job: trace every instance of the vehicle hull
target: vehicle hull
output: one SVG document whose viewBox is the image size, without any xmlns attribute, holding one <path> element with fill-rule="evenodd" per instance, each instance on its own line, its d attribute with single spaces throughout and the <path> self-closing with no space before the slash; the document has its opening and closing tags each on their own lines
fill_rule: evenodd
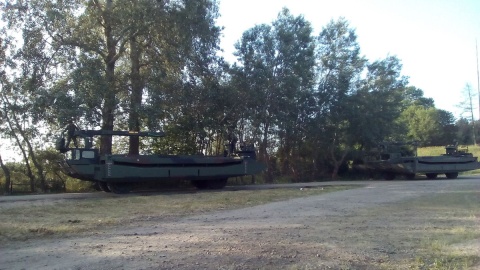
<svg viewBox="0 0 480 270">
<path fill-rule="evenodd" d="M 364 164 L 365 168 L 372 171 L 378 172 L 400 174 L 408 175 L 411 174 L 437 174 L 456 173 L 480 169 L 480 164 L 477 160 L 477 157 L 467 156 L 449 157 L 451 156 L 425 156 L 421 157 L 405 157 L 388 160 L 368 161 Z"/>
<path fill-rule="evenodd" d="M 79 153 L 71 155 L 80 157 L 65 160 L 62 164 L 65 173 L 72 177 L 87 181 L 116 182 L 128 182 L 157 181 L 174 179 L 195 180 L 223 179 L 233 177 L 248 175 L 253 175 L 261 172 L 265 167 L 264 165 L 253 158 L 247 156 L 237 157 L 195 156 L 161 155 L 105 155 L 100 158 L 94 158 L 88 159 L 83 156 L 84 152 L 93 151 L 90 149 L 74 149 Z M 91 157 L 97 157 L 98 155 L 92 153 Z"/>
</svg>

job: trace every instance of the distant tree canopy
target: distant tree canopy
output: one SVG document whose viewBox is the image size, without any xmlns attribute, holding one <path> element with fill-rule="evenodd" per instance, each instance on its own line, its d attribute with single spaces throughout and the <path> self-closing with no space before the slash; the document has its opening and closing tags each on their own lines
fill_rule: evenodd
<svg viewBox="0 0 480 270">
<path fill-rule="evenodd" d="M 295 181 L 337 176 L 355 151 L 366 150 L 385 140 L 418 140 L 424 145 L 446 144 L 463 131 L 463 120 L 455 124 L 451 113 L 436 109 L 432 99 L 424 97 L 422 90 L 408 84 L 408 78 L 402 75 L 401 60 L 394 56 L 371 61 L 362 55 L 355 31 L 344 17 L 331 21 L 316 35 L 308 21 L 302 16 L 294 16 L 285 7 L 271 24 L 261 24 L 246 30 L 235 45 L 237 62 L 231 65 L 218 56 L 221 27 L 214 24 L 219 15 L 217 0 L 184 0 L 168 1 L 146 0 L 133 1 L 121 0 L 66 1 L 43 0 L 18 1 L 8 0 L 2 4 L 2 22 L 0 45 L 0 129 L 3 138 L 12 140 L 16 151 L 21 155 L 32 190 L 38 187 L 45 190 L 49 178 L 59 175 L 55 168 L 45 163 L 47 150 L 53 134 L 61 129 L 68 119 L 73 119 L 84 129 L 165 130 L 168 137 L 158 141 L 139 141 L 138 137 L 130 139 L 127 146 L 113 142 L 111 137 L 103 136 L 98 144 L 102 153 L 110 153 L 116 149 L 125 149 L 130 153 L 149 152 L 221 154 L 227 135 L 234 132 L 240 142 L 251 142 L 257 146 L 260 159 L 268 165 L 264 180 L 271 181 L 280 175 Z"/>
</svg>

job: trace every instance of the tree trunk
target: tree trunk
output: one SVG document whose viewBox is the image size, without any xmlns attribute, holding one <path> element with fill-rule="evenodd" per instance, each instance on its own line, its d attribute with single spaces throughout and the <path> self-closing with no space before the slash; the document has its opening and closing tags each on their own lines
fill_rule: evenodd
<svg viewBox="0 0 480 270">
<path fill-rule="evenodd" d="M 4 164 L 0 153 L 0 165 L 4 173 L 5 177 L 5 190 L 4 194 L 7 195 L 11 194 L 10 185 L 11 187 L 11 176 L 9 168 Z"/>
<path fill-rule="evenodd" d="M 139 45 L 137 42 L 135 37 L 130 38 L 130 48 L 131 52 L 130 56 L 131 64 L 131 90 L 132 90 L 130 98 L 129 126 L 130 131 L 140 131 L 139 111 L 141 107 L 143 88 L 143 82 L 140 73 L 140 61 L 141 53 Z M 139 136 L 131 136 L 129 139 L 129 155 L 139 155 Z"/>
<path fill-rule="evenodd" d="M 340 159 L 338 161 L 336 158 L 335 153 L 335 149 L 333 146 L 331 149 L 331 156 L 334 166 L 332 174 L 332 180 L 336 180 L 338 177 L 339 168 L 344 161 L 346 157 L 350 150 L 349 148 L 345 149 L 345 150 Z"/>
<path fill-rule="evenodd" d="M 269 123 L 267 120 L 264 125 L 264 129 L 262 141 L 260 145 L 259 154 L 259 155 L 264 163 L 266 164 L 267 168 L 266 167 L 266 172 L 264 173 L 265 179 L 264 179 L 266 183 L 272 183 L 273 181 L 272 167 L 269 161 L 269 156 L 267 150 L 268 141 Z"/>
<path fill-rule="evenodd" d="M 107 0 L 106 3 L 103 15 L 104 23 L 104 31 L 108 52 L 104 60 L 106 67 L 106 75 L 107 87 L 104 98 L 104 102 L 102 110 L 102 129 L 108 131 L 113 130 L 114 124 L 114 114 L 116 103 L 115 67 L 115 64 L 118 57 L 116 47 L 117 43 L 113 37 L 112 28 L 112 20 L 113 0 Z M 112 135 L 103 135 L 101 138 L 100 154 L 112 154 Z"/>
<path fill-rule="evenodd" d="M 32 193 L 35 192 L 35 177 L 33 174 L 29 160 L 29 159 L 22 143 L 18 135 L 13 126 L 12 120 L 7 112 L 6 114 L 5 112 L 5 118 L 11 132 L 22 154 L 27 172 L 26 172 L 29 179 L 30 185 L 30 190 Z M 3 99 L 6 104 L 10 104 L 9 103 L 8 99 L 4 96 L 3 95 Z M 17 121 L 15 126 L 19 126 Z M 15 114 L 14 117 L 15 119 Z"/>
<path fill-rule="evenodd" d="M 34 166 L 37 170 L 40 181 L 40 185 L 42 192 L 46 192 L 46 183 L 43 166 L 38 161 L 29 138 L 25 131 L 20 124 L 16 115 L 14 111 L 12 111 L 13 117 L 11 118 L 7 116 L 7 120 L 11 129 L 13 133 L 14 131 L 12 124 L 12 120 L 17 132 L 22 136 L 23 140 L 27 147 L 28 158 L 21 144 L 17 134 L 15 132 L 15 136 L 18 144 L 22 151 L 27 168 L 30 179 L 31 184 L 31 192 L 35 192 L 35 185 L 34 187 L 35 178 L 30 168 L 29 157 Z M 3 101 L 9 102 L 5 97 Z"/>
</svg>

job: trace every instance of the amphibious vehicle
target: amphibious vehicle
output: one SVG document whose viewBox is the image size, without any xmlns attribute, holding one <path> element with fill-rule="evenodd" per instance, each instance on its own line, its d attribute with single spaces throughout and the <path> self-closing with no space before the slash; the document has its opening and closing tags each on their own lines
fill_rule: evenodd
<svg viewBox="0 0 480 270">
<path fill-rule="evenodd" d="M 84 147 L 66 148 L 63 134 L 56 140 L 56 150 L 66 154 L 66 159 L 59 164 L 67 175 L 81 180 L 95 182 L 102 191 L 117 193 L 129 193 L 135 184 L 145 182 L 173 180 L 188 180 L 198 189 L 222 189 L 226 184 L 229 177 L 252 175 L 259 173 L 266 167 L 256 159 L 255 149 L 253 145 L 241 145 L 240 150 L 236 149 L 235 145 L 228 146 L 229 150 L 222 156 L 188 155 L 166 155 L 162 154 L 144 155 L 110 154 L 101 155 L 98 149 L 92 147 L 92 137 L 99 135 L 134 136 L 163 137 L 164 132 L 139 132 L 92 130 L 77 130 L 73 135 L 84 139 Z"/>
<path fill-rule="evenodd" d="M 459 172 L 480 169 L 480 164 L 472 154 L 468 153 L 468 149 L 459 150 L 458 144 L 445 146 L 445 154 L 438 156 L 417 156 L 417 145 L 414 141 L 409 143 L 383 143 L 379 144 L 379 149 L 373 154 L 367 156 L 362 167 L 371 173 L 381 173 L 386 180 L 392 180 L 397 176 L 402 175 L 409 179 L 414 179 L 417 174 L 423 174 L 429 179 L 435 179 L 439 174 L 443 174 L 450 179 L 454 179 L 458 177 Z M 413 146 L 413 150 L 405 151 L 407 145 Z"/>
</svg>

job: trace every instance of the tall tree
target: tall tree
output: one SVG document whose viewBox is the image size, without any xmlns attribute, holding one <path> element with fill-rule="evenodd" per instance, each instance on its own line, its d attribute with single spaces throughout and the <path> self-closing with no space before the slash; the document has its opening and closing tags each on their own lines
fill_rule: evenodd
<svg viewBox="0 0 480 270">
<path fill-rule="evenodd" d="M 0 167 L 2 168 L 5 178 L 5 185 L 4 194 L 10 194 L 11 179 L 11 175 L 10 170 L 6 164 L 4 163 L 0 153 Z"/>
<path fill-rule="evenodd" d="M 301 16 L 296 17 L 292 16 L 288 10 L 284 9 L 273 23 L 275 38 L 277 41 L 277 51 L 276 56 L 278 79 L 279 98 L 278 124 L 279 146 L 278 155 L 282 170 L 293 174 L 296 179 L 301 178 L 297 169 L 299 164 L 296 164 L 300 153 L 300 148 L 306 135 L 306 128 L 307 120 L 310 115 L 312 95 L 315 76 L 314 72 L 315 62 L 315 44 L 310 24 Z"/>
<path fill-rule="evenodd" d="M 472 134 L 473 144 L 475 145 L 477 144 L 476 137 L 475 123 L 474 114 L 474 110 L 475 108 L 473 104 L 473 101 L 476 96 L 476 95 L 472 88 L 470 84 L 466 84 L 462 92 L 463 96 L 463 100 L 461 102 L 458 106 L 463 110 L 463 113 L 467 113 L 469 115 L 470 123 L 472 126 Z"/>
<path fill-rule="evenodd" d="M 350 100 L 350 107 L 349 111 L 353 114 L 349 117 L 351 121 L 350 129 L 350 133 L 353 134 L 354 142 L 363 148 L 369 148 L 386 139 L 392 138 L 399 130 L 396 124 L 396 119 L 399 117 L 403 107 L 402 104 L 404 89 L 407 83 L 407 79 L 401 75 L 401 69 L 402 67 L 398 58 L 390 56 L 385 59 L 376 61 L 367 65 L 366 77 L 361 81 L 359 90 L 353 94 Z"/>
<path fill-rule="evenodd" d="M 1 101 L 3 105 L 3 115 L 7 128 L 8 135 L 14 139 L 23 157 L 27 170 L 27 174 L 30 179 L 31 192 L 35 191 L 35 184 L 37 176 L 42 190 L 46 190 L 46 184 L 43 165 L 36 156 L 35 150 L 40 142 L 33 140 L 40 135 L 39 127 L 44 123 L 45 109 L 49 99 L 45 96 L 45 89 L 51 79 L 52 61 L 53 52 L 50 48 L 48 40 L 44 38 L 44 32 L 38 24 L 36 10 L 27 4 L 20 2 L 15 5 L 7 2 L 3 8 L 4 12 L 2 19 L 8 21 L 3 31 L 9 40 L 9 44 L 4 69 L 9 71 L 9 76 L 2 77 L 2 84 Z M 17 48 L 12 44 L 15 39 L 21 39 L 21 46 Z M 21 37 L 15 38 L 11 32 L 22 33 Z"/>
<path fill-rule="evenodd" d="M 6 48 L 7 44 L 5 44 L 4 38 L 0 38 L 0 86 L 1 86 L 0 90 L 2 95 L 5 90 L 3 87 L 5 81 L 6 82 L 7 81 L 5 67 L 6 69 Z M 2 168 L 5 178 L 5 194 L 9 194 L 10 192 L 11 176 L 9 168 L 4 164 L 0 153 L 0 167 Z M 0 126 L 3 126 L 4 119 L 3 116 L 5 110 L 0 110 Z M 3 31 L 2 30 L 3 35 L 1 36 L 5 36 L 5 32 Z"/>
<path fill-rule="evenodd" d="M 126 46 L 131 37 L 130 26 L 125 20 L 125 14 L 130 8 L 131 1 L 96 0 L 90 1 L 83 1 L 69 0 L 60 2 L 51 0 L 37 0 L 33 3 L 40 14 L 41 23 L 46 29 L 55 46 L 70 48 L 74 52 L 79 52 L 99 57 L 103 62 L 105 84 L 101 85 L 105 89 L 96 89 L 101 95 L 102 100 L 101 111 L 101 129 L 106 130 L 113 130 L 119 87 L 116 80 L 115 68 L 118 60 L 125 52 Z M 101 153 L 111 153 L 112 147 L 112 136 L 102 136 L 100 149 Z"/>
<path fill-rule="evenodd" d="M 465 118 L 462 117 L 455 122 L 455 127 L 456 125 L 457 131 L 456 138 L 460 144 L 468 145 L 472 143 L 473 139 L 472 126 L 469 120 Z"/>
<path fill-rule="evenodd" d="M 324 136 L 323 140 L 329 144 L 319 148 L 328 149 L 328 155 L 333 167 L 332 178 L 336 178 L 340 167 L 351 148 L 353 141 L 352 134 L 348 134 L 351 124 L 349 117 L 351 114 L 348 101 L 350 96 L 357 90 L 359 77 L 364 67 L 366 61 L 360 54 L 360 49 L 354 29 L 350 28 L 348 23 L 343 17 L 335 21 L 330 21 L 322 30 L 318 38 L 318 46 L 319 72 L 320 78 L 317 95 L 318 103 L 317 115 L 318 125 L 323 126 L 323 132 L 318 132 L 319 136 Z"/>
<path fill-rule="evenodd" d="M 301 16 L 295 17 L 291 15 L 288 9 L 283 9 L 271 25 L 258 25 L 244 32 L 242 38 L 236 45 L 236 54 L 241 65 L 236 77 L 244 82 L 239 84 L 248 95 L 249 113 L 252 128 L 260 146 L 259 150 L 261 159 L 270 165 L 267 171 L 267 179 L 271 179 L 273 168 L 269 161 L 270 157 L 268 150 L 278 147 L 282 165 L 285 170 L 295 173 L 289 163 L 298 152 L 298 147 L 303 137 L 302 132 L 308 112 L 304 107 L 308 101 L 314 81 L 314 43 L 311 34 L 312 30 L 310 24 Z"/>
<path fill-rule="evenodd" d="M 259 142 L 259 155 L 261 160 L 268 164 L 269 162 L 269 155 L 267 150 L 269 139 L 272 135 L 272 131 L 275 124 L 275 117 L 278 110 L 277 97 L 278 91 L 276 79 L 275 40 L 271 26 L 263 24 L 264 25 L 258 25 L 244 32 L 240 41 L 235 45 L 236 49 L 236 54 L 241 65 L 241 77 L 244 81 L 245 90 L 250 98 L 246 101 L 249 103 L 252 129 L 255 137 Z M 267 168 L 267 181 L 272 181 L 272 173 L 271 168 Z"/>
<path fill-rule="evenodd" d="M 229 108 L 230 100 L 224 92 L 227 91 L 220 85 L 224 72 L 225 66 L 222 59 L 217 54 L 221 28 L 215 25 L 215 20 L 219 16 L 217 1 L 200 1 L 186 0 L 171 8 L 168 15 L 166 29 L 161 31 L 152 30 L 153 36 L 158 45 L 154 50 L 146 50 L 147 59 L 151 62 L 150 74 L 146 79 L 146 100 L 144 108 L 150 117 L 147 121 L 151 127 L 161 127 L 167 130 L 167 137 L 161 147 L 165 147 L 186 153 L 192 153 L 216 151 L 212 149 L 207 151 L 205 142 L 207 138 L 210 143 L 214 140 L 221 141 L 221 137 L 225 116 L 231 117 L 231 112 L 233 107 Z"/>
<path fill-rule="evenodd" d="M 442 132 L 442 127 L 439 120 L 439 111 L 434 108 L 425 108 L 419 105 L 412 105 L 402 112 L 402 114 L 400 118 L 400 122 L 404 124 L 408 131 L 407 138 L 410 140 L 418 141 L 420 146 L 428 146 L 432 145 L 437 135 Z"/>
<path fill-rule="evenodd" d="M 402 101 L 404 108 L 406 108 L 412 105 L 420 105 L 426 108 L 435 107 L 433 99 L 424 97 L 424 91 L 420 89 L 413 86 L 409 86 L 405 88 L 403 101 Z"/>
<path fill-rule="evenodd" d="M 459 128 L 455 126 L 455 119 L 454 115 L 450 112 L 441 109 L 437 109 L 438 117 L 441 128 L 441 132 L 440 132 L 432 139 L 432 144 L 436 146 L 444 145 L 453 144 L 456 139 L 456 136 Z"/>
</svg>

